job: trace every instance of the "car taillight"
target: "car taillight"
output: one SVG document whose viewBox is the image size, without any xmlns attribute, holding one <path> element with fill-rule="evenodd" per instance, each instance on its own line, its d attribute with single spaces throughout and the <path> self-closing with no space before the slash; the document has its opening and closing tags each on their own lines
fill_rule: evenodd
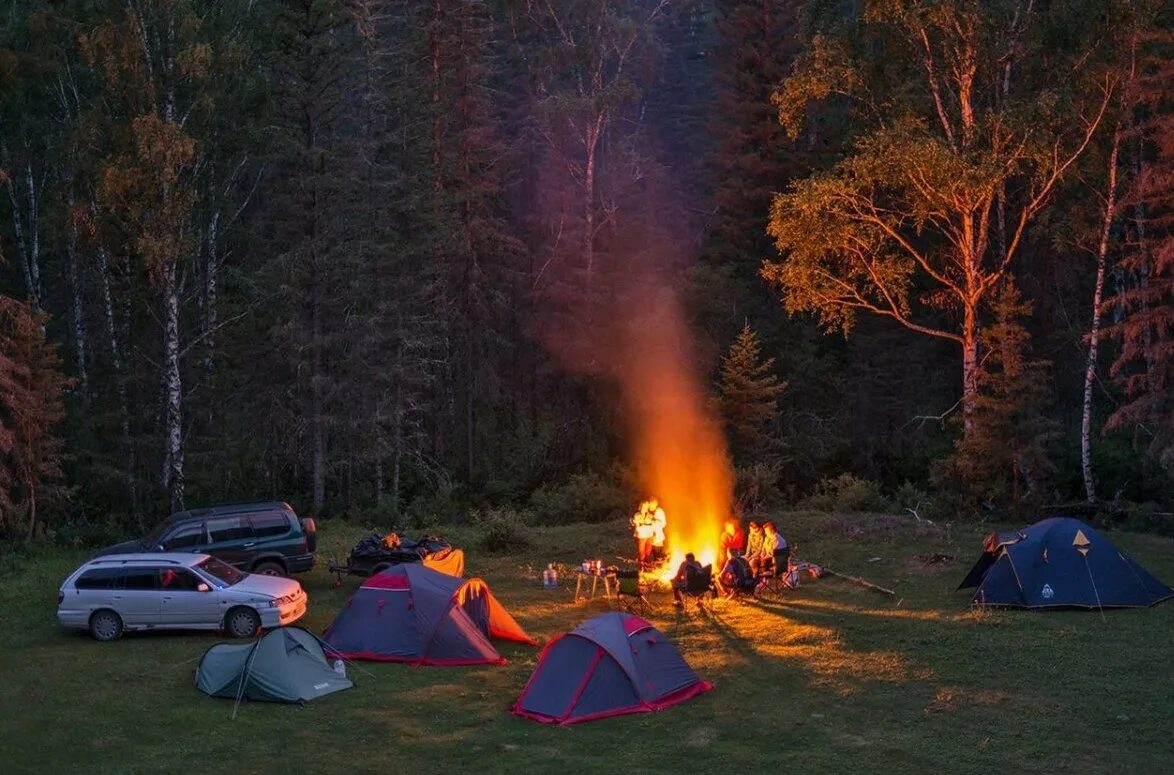
<svg viewBox="0 0 1174 775">
<path fill-rule="evenodd" d="M 316 524 L 314 519 L 306 517 L 301 519 L 301 521 L 303 528 L 306 533 L 316 533 Z"/>
</svg>

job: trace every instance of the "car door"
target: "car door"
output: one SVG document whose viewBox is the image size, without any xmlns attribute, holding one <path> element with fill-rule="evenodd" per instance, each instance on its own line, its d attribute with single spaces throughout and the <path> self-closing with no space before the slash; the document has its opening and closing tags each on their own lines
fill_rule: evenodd
<svg viewBox="0 0 1174 775">
<path fill-rule="evenodd" d="M 149 566 L 142 567 L 122 567 L 117 582 L 117 586 L 111 593 L 112 605 L 121 617 L 125 626 L 132 627 L 153 627 L 160 623 L 161 594 L 157 584 L 158 568 Z"/>
<path fill-rule="evenodd" d="M 255 552 L 253 531 L 247 515 L 228 515 L 221 517 L 211 517 L 206 520 L 208 543 L 202 551 L 238 568 L 247 571 Z"/>
<path fill-rule="evenodd" d="M 161 595 L 161 625 L 178 627 L 215 626 L 220 622 L 220 596 L 218 592 L 189 569 L 183 568 L 164 568 L 159 571 L 159 583 Z M 202 584 L 205 591 L 199 590 Z"/>
</svg>

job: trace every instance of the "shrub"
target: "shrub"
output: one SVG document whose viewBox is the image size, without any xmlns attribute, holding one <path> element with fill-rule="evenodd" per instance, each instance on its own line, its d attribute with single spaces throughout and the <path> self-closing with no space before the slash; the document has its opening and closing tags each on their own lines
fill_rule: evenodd
<svg viewBox="0 0 1174 775">
<path fill-rule="evenodd" d="M 851 474 L 845 473 L 833 478 L 825 479 L 816 484 L 811 493 L 797 504 L 799 509 L 822 511 L 874 512 L 891 510 L 891 504 L 883 495 L 879 484 L 870 480 L 859 478 Z"/>
<path fill-rule="evenodd" d="M 603 522 L 624 516 L 633 496 L 613 477 L 606 477 L 594 472 L 571 475 L 564 484 L 545 484 L 534 491 L 530 498 L 529 507 L 539 524 L 565 524 L 577 522 Z"/>
<path fill-rule="evenodd" d="M 476 511 L 470 515 L 472 522 L 480 528 L 481 532 L 479 546 L 486 551 L 497 553 L 512 553 L 530 546 L 525 524 L 529 515 L 506 508 L 497 508 L 484 512 Z"/>
</svg>

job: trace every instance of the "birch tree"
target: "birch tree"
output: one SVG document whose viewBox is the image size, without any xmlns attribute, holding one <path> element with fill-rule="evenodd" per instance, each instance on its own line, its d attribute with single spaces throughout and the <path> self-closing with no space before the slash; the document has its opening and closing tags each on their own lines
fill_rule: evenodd
<svg viewBox="0 0 1174 775">
<path fill-rule="evenodd" d="M 1030 2 L 876 0 L 866 3 L 861 25 L 840 34 L 814 37 L 795 74 L 775 96 L 780 118 L 792 137 L 797 136 L 810 106 L 834 98 L 852 104 L 858 128 L 846 156 L 829 170 L 798 182 L 774 198 L 768 229 L 783 259 L 763 263 L 762 275 L 780 291 L 787 311 L 814 313 L 825 328 L 848 333 L 860 312 L 883 316 L 913 332 L 954 342 L 960 350 L 964 429 L 973 430 L 980 359 L 980 332 L 984 310 L 1030 239 L 1030 230 L 1052 202 L 1057 187 L 1092 143 L 1115 91 L 1113 79 L 1102 80 L 1089 100 L 1067 92 L 1068 83 L 1083 73 L 1097 40 L 1090 34 L 1042 62 L 1039 46 L 1020 66 L 1029 73 L 1004 90 L 1006 73 L 999 58 L 1033 6 Z M 996 209 L 1001 207 L 1007 222 L 1006 242 L 994 239 Z M 1043 19 L 1029 21 L 1025 35 L 1036 40 L 1045 33 Z"/>
</svg>

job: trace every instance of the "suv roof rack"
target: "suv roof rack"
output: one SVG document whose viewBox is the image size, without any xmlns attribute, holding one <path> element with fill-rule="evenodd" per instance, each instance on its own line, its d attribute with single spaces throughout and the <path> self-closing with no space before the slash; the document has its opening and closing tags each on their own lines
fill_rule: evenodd
<svg viewBox="0 0 1174 775">
<path fill-rule="evenodd" d="M 293 511 L 292 507 L 288 503 L 279 501 L 250 501 L 246 502 L 232 502 L 199 507 L 173 513 L 168 519 L 169 523 L 186 519 L 206 517 L 222 513 L 251 513 L 276 508 Z"/>
</svg>

